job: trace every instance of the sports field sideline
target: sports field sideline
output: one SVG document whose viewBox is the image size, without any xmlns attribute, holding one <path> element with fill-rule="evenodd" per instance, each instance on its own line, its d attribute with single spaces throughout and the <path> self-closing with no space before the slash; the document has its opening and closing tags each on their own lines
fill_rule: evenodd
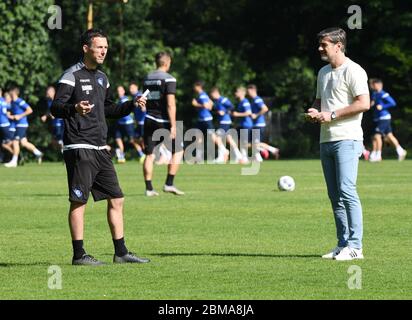
<svg viewBox="0 0 412 320">
<path fill-rule="evenodd" d="M 151 259 L 151 263 L 143 265 L 112 265 L 113 246 L 106 220 L 105 209 L 107 203 L 89 203 L 86 213 L 85 247 L 94 257 L 109 263 L 102 267 L 71 267 L 71 243 L 67 222 L 68 205 L 65 167 L 60 163 L 29 164 L 15 169 L 0 168 L 0 299 L 285 299 L 412 299 L 412 238 L 412 161 L 399 162 L 390 160 L 375 164 L 360 162 L 358 187 L 364 210 L 365 237 L 364 242 L 365 260 L 345 262 L 325 261 L 319 256 L 335 246 L 335 227 L 319 160 L 264 161 L 257 176 L 241 176 L 239 165 L 183 165 L 175 183 L 187 193 L 183 198 L 161 193 L 159 198 L 146 198 L 140 165 L 133 161 L 116 167 L 125 196 L 126 239 L 130 250 Z M 295 192 L 278 192 L 276 185 L 277 179 L 284 174 L 294 176 L 297 185 Z M 361 267 L 361 289 L 348 289 L 348 268 L 353 265 Z M 62 289 L 50 289 L 48 268 L 53 265 L 60 266 L 62 273 Z M 160 191 L 166 174 L 166 167 L 156 169 L 154 187 Z"/>
</svg>

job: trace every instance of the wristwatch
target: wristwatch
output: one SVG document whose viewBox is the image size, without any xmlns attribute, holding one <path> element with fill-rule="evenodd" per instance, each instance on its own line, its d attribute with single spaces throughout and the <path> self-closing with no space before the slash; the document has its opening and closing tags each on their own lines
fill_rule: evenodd
<svg viewBox="0 0 412 320">
<path fill-rule="evenodd" d="M 335 120 L 337 116 L 334 110 L 332 113 L 331 111 L 331 120 L 334 121 Z"/>
</svg>

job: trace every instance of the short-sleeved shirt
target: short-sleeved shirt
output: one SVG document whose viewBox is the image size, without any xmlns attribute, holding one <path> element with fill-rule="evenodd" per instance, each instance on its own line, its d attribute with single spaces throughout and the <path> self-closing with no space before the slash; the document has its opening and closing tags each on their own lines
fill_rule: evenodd
<svg viewBox="0 0 412 320">
<path fill-rule="evenodd" d="M 204 107 L 197 108 L 198 110 L 198 121 L 200 122 L 209 121 L 213 120 L 213 117 L 209 109 L 208 109 Z M 209 102 L 210 100 L 209 96 L 204 92 L 201 92 L 197 98 L 196 97 L 196 101 L 200 104 L 204 105 L 204 104 Z"/>
<path fill-rule="evenodd" d="M 237 109 L 237 111 L 242 113 L 247 112 L 251 112 L 251 105 L 249 101 L 245 98 L 239 102 Z M 250 116 L 245 116 L 247 117 L 240 117 L 240 127 L 243 128 L 253 128 L 253 122 Z"/>
<path fill-rule="evenodd" d="M 369 95 L 369 90 L 367 81 L 368 79 L 366 72 L 360 65 L 347 58 L 346 60 L 340 67 L 333 69 L 329 64 L 320 69 L 317 79 L 317 91 L 316 98 L 321 100 L 321 111 L 328 112 L 332 112 L 346 107 L 353 103 L 355 97 L 362 95 Z M 320 143 L 346 140 L 350 140 L 363 141 L 363 133 L 361 125 L 362 117 L 362 112 L 357 115 L 342 119 L 340 119 L 327 123 L 321 124 Z"/>
<path fill-rule="evenodd" d="M 25 112 L 29 106 L 26 101 L 25 101 L 21 98 L 17 98 L 16 100 L 12 101 L 11 106 L 11 111 L 13 115 L 19 115 Z M 28 123 L 27 116 L 24 117 L 17 121 L 12 121 L 14 122 L 16 127 L 28 127 Z"/>
<path fill-rule="evenodd" d="M 130 114 L 126 116 L 119 119 L 118 122 L 119 125 L 127 125 L 135 123 L 131 115 Z M 119 105 L 121 105 L 125 102 L 130 100 L 129 99 L 127 96 L 122 96 L 124 97 L 120 97 L 119 101 Z"/>
<path fill-rule="evenodd" d="M 150 91 L 146 105 L 146 117 L 150 119 L 160 123 L 169 122 L 169 118 L 167 104 L 167 95 L 171 94 L 174 95 L 176 94 L 176 79 L 168 73 L 158 70 L 150 73 L 144 78 L 143 92 L 149 89 Z"/>
<path fill-rule="evenodd" d="M 2 97 L 0 97 L 0 127 L 6 127 L 10 126 L 10 122 L 7 116 L 7 113 L 10 109 L 10 105 L 6 103 L 5 99 Z"/>
<path fill-rule="evenodd" d="M 64 121 L 63 119 L 54 117 L 52 120 L 52 127 L 62 127 L 64 125 Z M 48 111 L 49 112 L 50 112 L 51 106 L 53 102 L 53 100 L 49 98 L 46 99 L 46 100 Z"/>
<path fill-rule="evenodd" d="M 223 111 L 225 115 L 218 115 L 218 120 L 220 124 L 231 124 L 232 122 L 229 112 L 234 109 L 234 107 L 230 100 L 226 97 L 222 96 L 220 98 L 215 101 L 215 107 L 217 111 Z"/>
<path fill-rule="evenodd" d="M 252 113 L 256 114 L 260 112 L 265 104 L 262 98 L 258 96 L 257 96 L 253 99 L 251 107 L 252 109 Z M 254 120 L 254 127 L 264 127 L 266 126 L 265 119 L 264 114 L 260 115 Z"/>
<path fill-rule="evenodd" d="M 374 106 L 374 113 L 373 117 L 374 121 L 385 120 L 389 120 L 391 119 L 391 115 L 388 109 L 392 108 L 396 106 L 396 104 L 395 100 L 391 97 L 389 93 L 384 91 L 385 90 L 380 90 L 382 91 L 376 92 L 376 91 L 372 93 L 371 98 L 375 103 Z M 382 109 L 380 110 L 376 109 L 376 105 L 381 105 Z"/>
<path fill-rule="evenodd" d="M 134 114 L 135 120 L 138 125 L 144 125 L 145 115 L 146 117 L 146 111 L 141 111 L 143 110 L 139 107 L 136 107 L 134 111 Z M 139 97 L 143 94 L 139 91 L 133 98 Z"/>
</svg>

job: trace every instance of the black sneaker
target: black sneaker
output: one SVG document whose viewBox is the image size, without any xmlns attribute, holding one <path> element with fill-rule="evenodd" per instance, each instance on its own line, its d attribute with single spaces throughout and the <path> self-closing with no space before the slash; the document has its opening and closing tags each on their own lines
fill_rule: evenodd
<svg viewBox="0 0 412 320">
<path fill-rule="evenodd" d="M 72 264 L 73 265 L 82 265 L 95 266 L 99 266 L 104 265 L 104 263 L 96 259 L 92 256 L 87 254 L 85 254 L 79 259 L 74 259 L 73 257 Z"/>
<path fill-rule="evenodd" d="M 133 253 L 132 252 L 128 252 L 127 254 L 121 257 L 114 255 L 113 262 L 114 263 L 146 263 L 150 262 L 150 260 L 146 258 L 142 258 L 137 256 Z"/>
</svg>

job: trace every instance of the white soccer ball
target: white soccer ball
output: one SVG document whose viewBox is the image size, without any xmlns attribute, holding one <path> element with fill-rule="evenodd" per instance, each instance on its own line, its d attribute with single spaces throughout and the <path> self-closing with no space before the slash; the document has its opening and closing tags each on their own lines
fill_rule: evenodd
<svg viewBox="0 0 412 320">
<path fill-rule="evenodd" d="M 278 181 L 278 187 L 280 191 L 294 191 L 295 189 L 295 182 L 293 178 L 289 176 L 282 176 Z"/>
</svg>

